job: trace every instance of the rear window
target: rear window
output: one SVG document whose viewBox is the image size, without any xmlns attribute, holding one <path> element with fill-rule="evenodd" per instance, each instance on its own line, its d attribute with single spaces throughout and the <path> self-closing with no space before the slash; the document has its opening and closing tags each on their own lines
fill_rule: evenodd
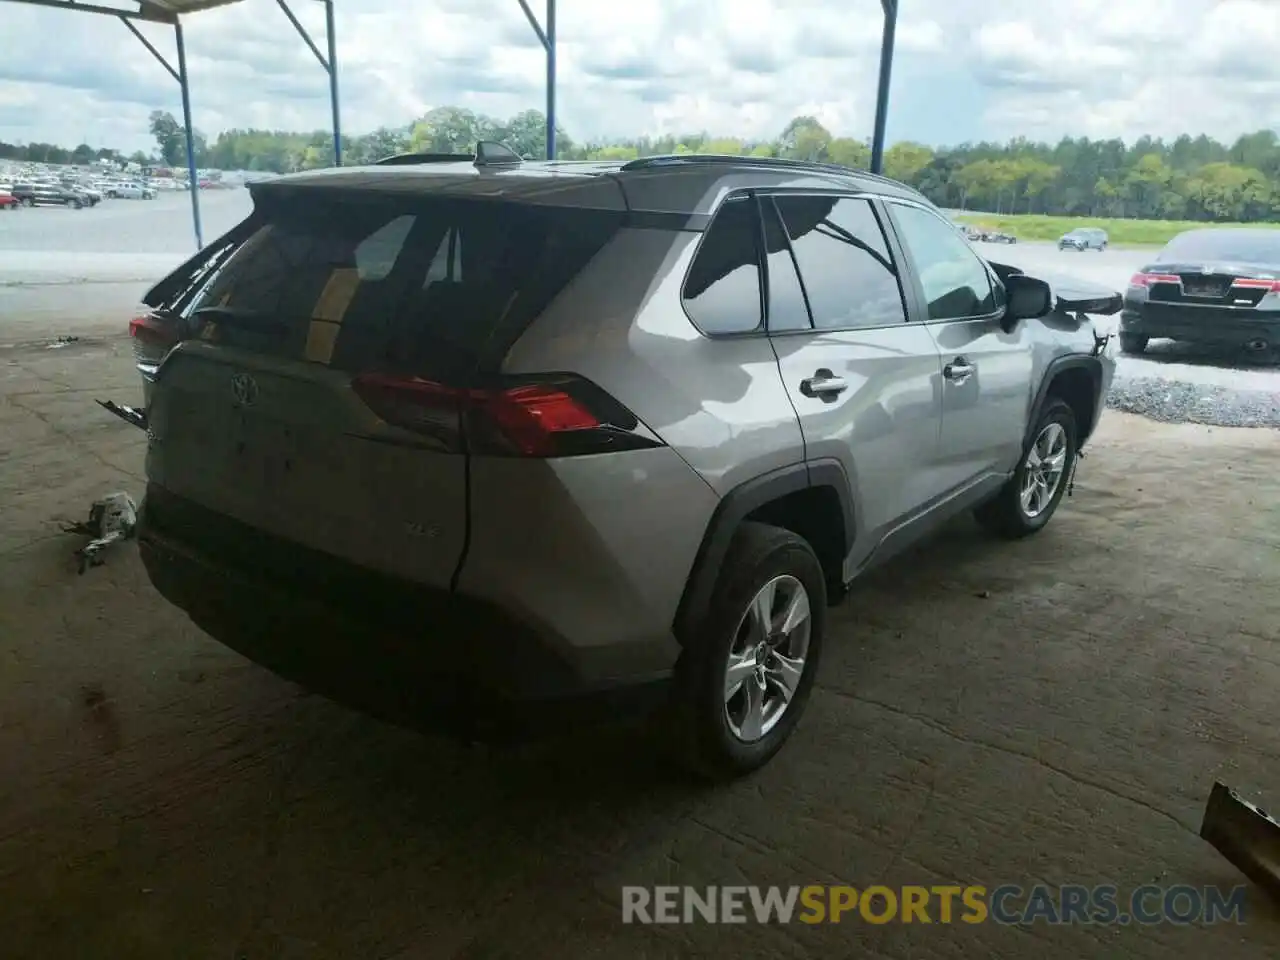
<svg viewBox="0 0 1280 960">
<path fill-rule="evenodd" d="M 1173 238 L 1160 254 L 1160 262 L 1187 261 L 1214 261 L 1269 265 L 1280 267 L 1280 230 L 1264 229 L 1250 230 L 1210 229 L 1183 233 Z"/>
<path fill-rule="evenodd" d="M 759 222 L 757 209 L 753 199 L 743 196 L 729 198 L 716 213 L 699 247 L 684 284 L 682 296 L 686 312 L 701 332 L 710 335 L 750 333 L 762 327 L 762 283 L 758 234 Z"/>
<path fill-rule="evenodd" d="M 621 224 L 620 213 L 513 204 L 494 201 L 429 198 L 410 200 L 330 199 L 312 194 L 259 197 L 254 216 L 256 227 L 223 265 L 209 277 L 184 312 L 195 320 L 197 336 L 237 347 L 354 371 L 462 377 L 485 367 L 497 368 L 512 343 L 604 246 Z"/>
</svg>

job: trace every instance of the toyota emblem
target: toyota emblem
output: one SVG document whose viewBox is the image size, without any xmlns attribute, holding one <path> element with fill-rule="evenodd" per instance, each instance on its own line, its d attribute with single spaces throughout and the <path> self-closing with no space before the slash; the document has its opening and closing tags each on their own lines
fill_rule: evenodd
<svg viewBox="0 0 1280 960">
<path fill-rule="evenodd" d="M 231 380 L 231 387 L 233 398 L 238 406 L 251 406 L 256 403 L 258 396 L 258 384 L 251 376 L 245 373 L 236 373 Z"/>
</svg>

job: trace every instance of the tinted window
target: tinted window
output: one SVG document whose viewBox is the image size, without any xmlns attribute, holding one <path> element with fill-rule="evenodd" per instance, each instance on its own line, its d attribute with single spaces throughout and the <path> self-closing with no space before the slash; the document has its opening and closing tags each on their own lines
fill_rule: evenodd
<svg viewBox="0 0 1280 960">
<path fill-rule="evenodd" d="M 770 332 L 811 329 L 810 317 L 789 242 L 773 204 L 766 199 L 762 206 L 768 282 L 768 328 Z"/>
<path fill-rule="evenodd" d="M 836 329 L 887 325 L 906 321 L 895 267 L 871 205 L 867 200 L 817 196 L 779 196 L 774 199 L 790 238 L 815 328 Z"/>
<path fill-rule="evenodd" d="M 620 216 L 608 212 L 463 200 L 424 200 L 405 205 L 265 195 L 257 203 L 249 234 L 194 298 L 190 309 L 220 306 L 227 314 L 205 314 L 200 335 L 247 349 L 349 369 L 461 375 L 498 363 L 513 341 L 609 240 L 620 224 Z"/>
<path fill-rule="evenodd" d="M 706 334 L 744 333 L 759 329 L 762 323 L 761 300 L 761 282 L 758 248 L 758 218 L 754 201 L 746 197 L 728 200 L 716 214 L 699 248 L 685 282 L 683 293 L 685 308 L 697 327 Z"/>
<path fill-rule="evenodd" d="M 1280 266 L 1280 230 L 1268 229 L 1228 229 L 1192 230 L 1176 236 L 1161 253 L 1158 262 L 1172 262 L 1180 260 L 1222 261 Z"/>
<path fill-rule="evenodd" d="M 898 204 L 894 208 L 894 215 L 900 227 L 904 243 L 909 250 L 919 273 L 931 321 L 988 315 L 996 310 L 996 300 L 989 275 L 984 265 L 965 242 L 959 239 L 940 218 L 920 208 Z"/>
</svg>

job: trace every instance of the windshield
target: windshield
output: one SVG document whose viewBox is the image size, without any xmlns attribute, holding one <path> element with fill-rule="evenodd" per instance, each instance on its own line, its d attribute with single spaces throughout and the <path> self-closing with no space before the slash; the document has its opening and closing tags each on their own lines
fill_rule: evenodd
<svg viewBox="0 0 1280 960">
<path fill-rule="evenodd" d="M 1188 261 L 1218 261 L 1257 264 L 1271 264 L 1280 266 L 1280 230 L 1261 229 L 1255 230 L 1219 230 L 1211 229 L 1184 233 L 1176 237 L 1165 247 L 1159 258 L 1161 262 Z"/>
</svg>

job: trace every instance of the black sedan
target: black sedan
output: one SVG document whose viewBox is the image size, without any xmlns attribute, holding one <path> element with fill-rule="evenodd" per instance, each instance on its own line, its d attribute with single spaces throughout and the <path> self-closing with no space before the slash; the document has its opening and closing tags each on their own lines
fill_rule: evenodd
<svg viewBox="0 0 1280 960">
<path fill-rule="evenodd" d="M 1216 346 L 1239 347 L 1259 353 L 1280 346 L 1280 230 L 1261 228 L 1194 229 L 1178 235 L 1149 263 L 1129 281 L 1120 318 L 1120 346 L 1123 353 L 1142 354 L 1151 338 L 1164 338 Z"/>
</svg>

